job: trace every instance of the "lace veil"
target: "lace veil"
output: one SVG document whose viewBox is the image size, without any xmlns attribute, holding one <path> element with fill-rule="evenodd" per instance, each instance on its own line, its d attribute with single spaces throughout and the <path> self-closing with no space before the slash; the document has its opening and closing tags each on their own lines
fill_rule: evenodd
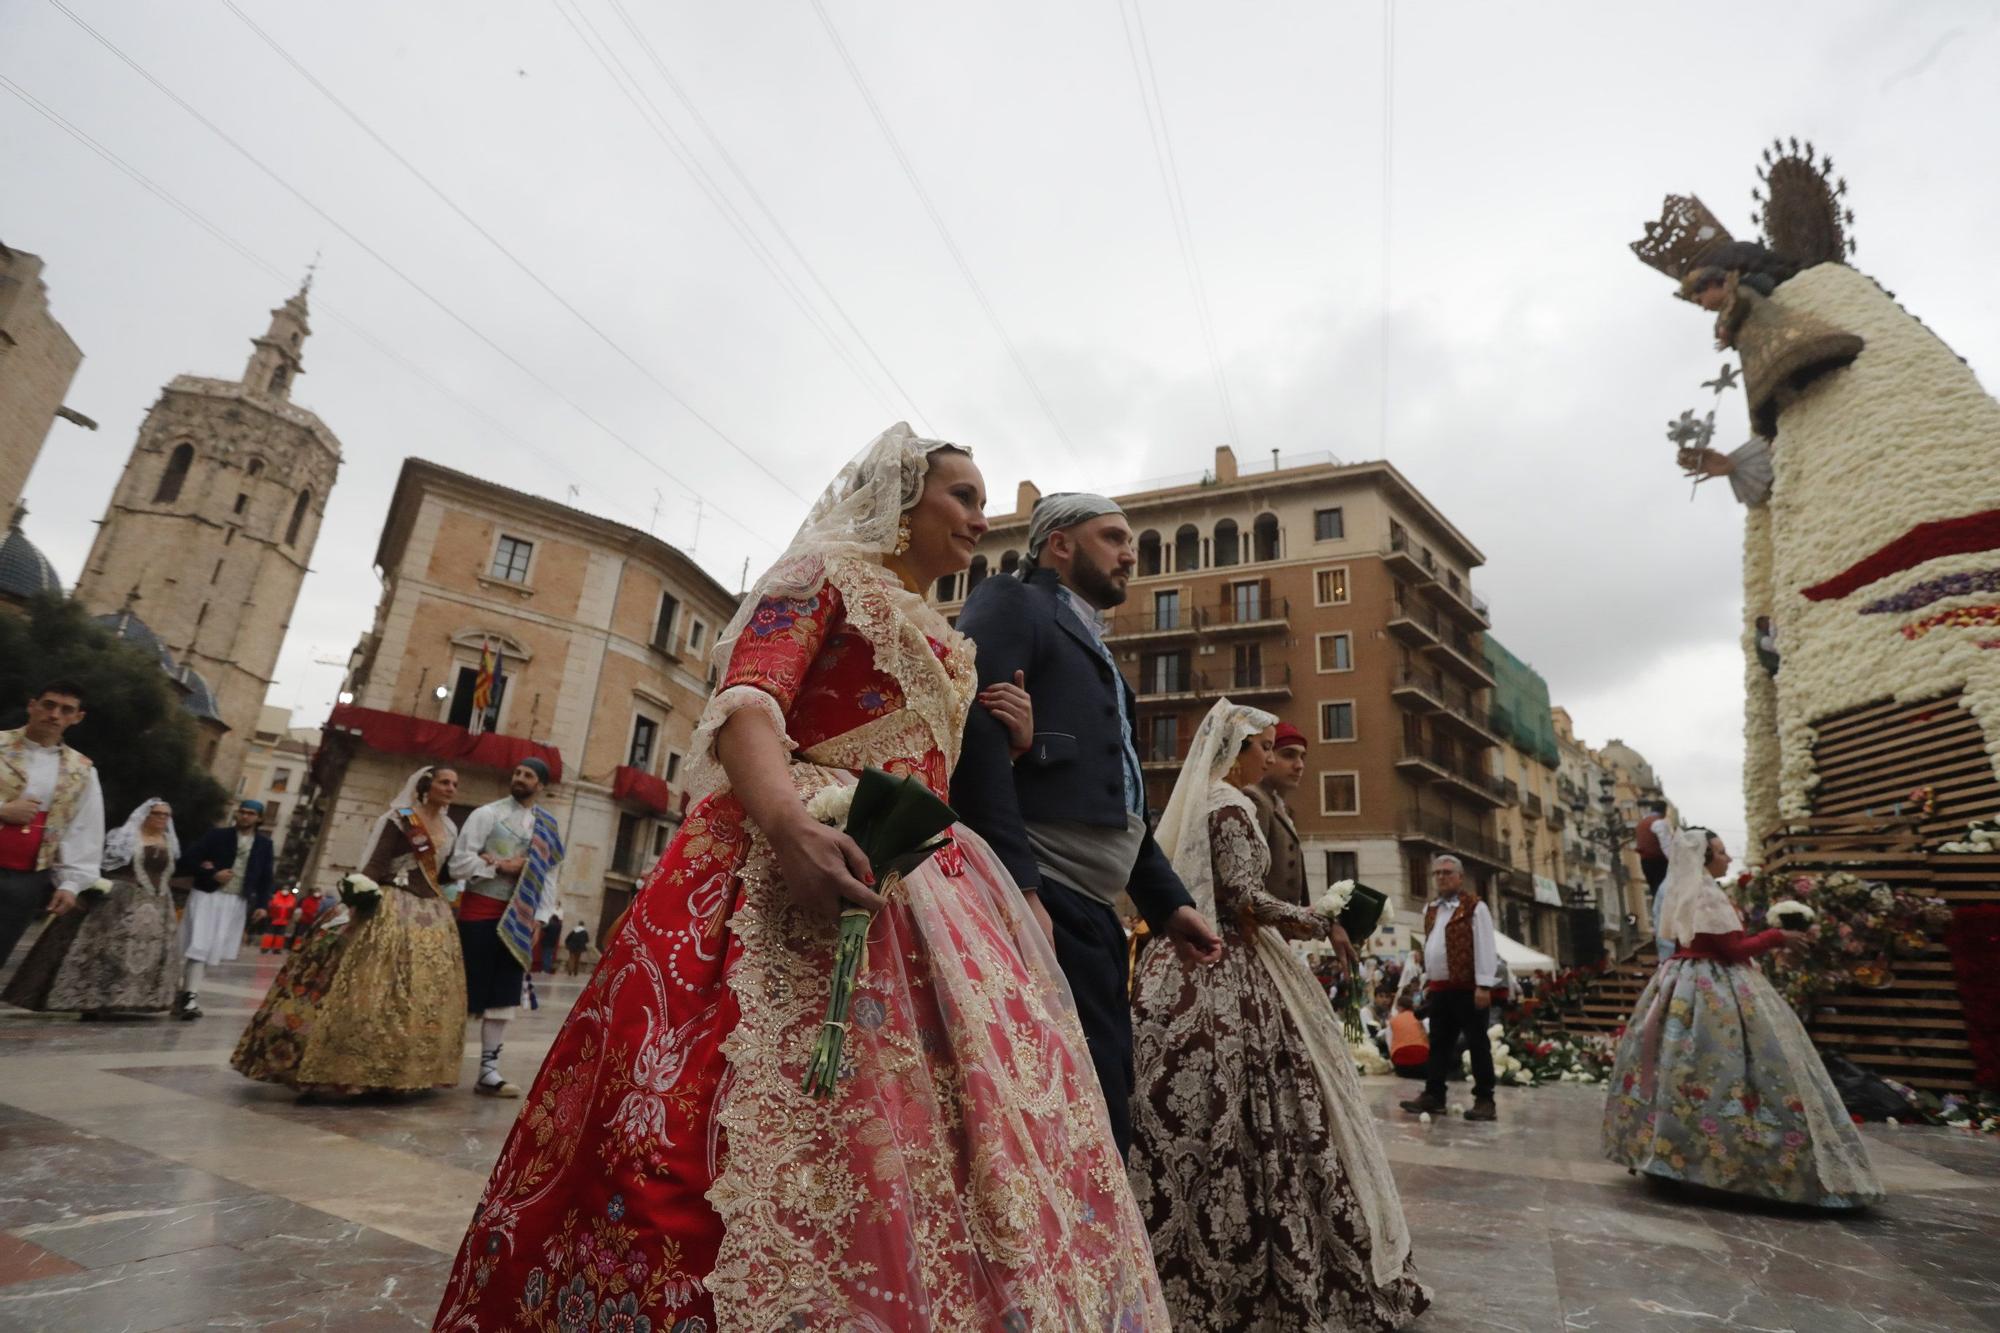
<svg viewBox="0 0 2000 1333">
<path fill-rule="evenodd" d="M 1660 841 L 1669 863 L 1661 897 L 1663 908 L 1656 932 L 1678 945 L 1688 945 L 1697 934 L 1726 934 L 1744 928 L 1740 916 L 1723 891 L 1705 871 L 1708 835 L 1704 830 L 1675 828 L 1664 821 L 1659 826 Z"/>
<path fill-rule="evenodd" d="M 1215 892 L 1209 845 L 1209 818 L 1220 797 L 1234 792 L 1216 792 L 1246 738 L 1276 724 L 1276 715 L 1249 706 L 1237 705 L 1224 698 L 1205 716 L 1193 737 L 1188 755 L 1157 828 L 1156 837 L 1205 918 L 1215 915 Z"/>
<path fill-rule="evenodd" d="M 107 872 L 131 864 L 138 854 L 141 827 L 152 807 L 166 803 L 160 798 L 149 798 L 138 805 L 123 824 L 107 837 L 104 848 L 102 870 Z M 170 818 L 165 834 L 165 843 L 173 863 L 178 864 L 180 857 L 180 847 L 174 826 Z"/>
<path fill-rule="evenodd" d="M 375 857 L 377 844 L 387 833 L 393 811 L 412 809 L 420 804 L 418 787 L 423 778 L 433 773 L 438 765 L 427 765 L 412 772 L 373 826 L 362 856 L 356 863 L 356 869 L 370 865 Z M 451 851 L 448 841 L 446 845 L 439 848 L 438 857 L 440 872 Z M 447 827 L 455 827 L 446 819 Z"/>
</svg>

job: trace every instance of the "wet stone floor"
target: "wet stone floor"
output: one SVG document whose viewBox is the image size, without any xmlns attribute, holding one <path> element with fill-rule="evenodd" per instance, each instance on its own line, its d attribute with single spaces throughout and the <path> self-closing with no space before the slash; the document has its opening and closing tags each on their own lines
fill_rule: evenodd
<svg viewBox="0 0 2000 1333">
<path fill-rule="evenodd" d="M 395 1329 L 427 1326 L 458 1239 L 519 1102 L 479 1099 L 468 1092 L 477 1054 L 470 1046 L 461 1088 L 406 1101 L 300 1106 L 287 1091 L 243 1081 L 226 1066 L 231 1049 L 279 961 L 253 953 L 211 970 L 203 1020 L 184 1024 L 153 1018 L 95 1025 L 0 1007 L 0 1330 Z M 1866 1139 L 1891 1199 L 1870 1213 L 1846 1218 L 1680 1198 L 1634 1179 L 1597 1156 L 1600 1093 L 1575 1086 L 1502 1091 L 1498 1124 L 1418 1123 L 1394 1108 L 1413 1086 L 1382 1078 L 1368 1085 L 1436 1307 L 1413 1327 L 1428 1333 L 1738 1329 L 1764 1333 L 1907 1333 L 2000 1328 L 2000 1143 L 1943 1130 L 1869 1127 Z M 543 1009 L 514 1023 L 502 1065 L 522 1084 L 542 1057 L 579 984 L 563 978 L 538 982 Z"/>
</svg>

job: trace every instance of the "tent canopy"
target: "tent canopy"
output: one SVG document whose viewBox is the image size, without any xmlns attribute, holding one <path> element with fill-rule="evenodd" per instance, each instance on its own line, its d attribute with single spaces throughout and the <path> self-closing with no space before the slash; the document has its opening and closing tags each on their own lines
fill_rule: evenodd
<svg viewBox="0 0 2000 1333">
<path fill-rule="evenodd" d="M 1496 930 L 1496 946 L 1498 955 L 1517 976 L 1538 972 L 1555 973 L 1559 967 L 1553 958 Z"/>
</svg>

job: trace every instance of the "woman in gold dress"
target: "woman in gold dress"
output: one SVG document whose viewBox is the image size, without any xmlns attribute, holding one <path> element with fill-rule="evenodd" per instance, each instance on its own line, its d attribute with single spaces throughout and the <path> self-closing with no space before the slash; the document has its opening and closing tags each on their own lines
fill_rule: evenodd
<svg viewBox="0 0 2000 1333">
<path fill-rule="evenodd" d="M 240 1041 L 231 1065 L 249 1078 L 292 1086 L 307 1094 L 352 1095 L 369 1092 L 411 1092 L 456 1084 L 463 1058 L 465 983 L 458 938 L 440 870 L 458 831 L 445 813 L 457 791 L 457 773 L 443 766 L 418 770 L 377 824 L 358 873 L 379 887 L 379 894 L 356 896 L 347 925 L 327 928 L 289 959 Z"/>
</svg>

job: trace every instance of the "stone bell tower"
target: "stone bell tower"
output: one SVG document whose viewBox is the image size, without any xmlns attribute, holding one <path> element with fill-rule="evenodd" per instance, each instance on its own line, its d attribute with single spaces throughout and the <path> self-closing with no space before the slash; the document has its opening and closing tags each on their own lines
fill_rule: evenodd
<svg viewBox="0 0 2000 1333">
<path fill-rule="evenodd" d="M 292 385 L 304 371 L 302 348 L 308 336 L 309 277 L 299 291 L 274 310 L 238 381 L 178 375 L 149 410 L 105 514 L 74 596 L 98 613 L 126 611 L 142 619 L 178 662 L 197 671 L 212 687 L 217 712 L 228 727 L 211 764 L 215 778 L 232 791 L 256 725 L 340 463 L 340 442 L 315 414 L 291 403 Z"/>
</svg>

